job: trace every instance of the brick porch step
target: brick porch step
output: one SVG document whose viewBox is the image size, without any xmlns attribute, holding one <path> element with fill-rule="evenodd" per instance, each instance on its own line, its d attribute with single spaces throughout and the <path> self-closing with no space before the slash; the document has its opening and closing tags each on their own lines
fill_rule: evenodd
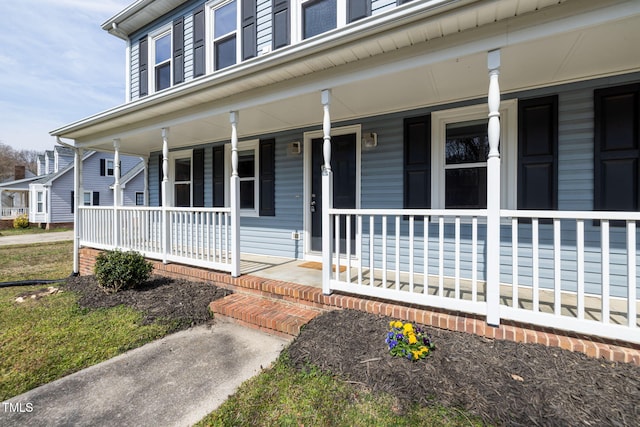
<svg viewBox="0 0 640 427">
<path fill-rule="evenodd" d="M 302 326 L 321 313 L 319 309 L 305 307 L 292 303 L 248 294 L 236 293 L 214 301 L 210 305 L 210 309 L 214 314 L 214 318 L 225 318 L 244 325 L 280 335 L 297 336 Z"/>
</svg>

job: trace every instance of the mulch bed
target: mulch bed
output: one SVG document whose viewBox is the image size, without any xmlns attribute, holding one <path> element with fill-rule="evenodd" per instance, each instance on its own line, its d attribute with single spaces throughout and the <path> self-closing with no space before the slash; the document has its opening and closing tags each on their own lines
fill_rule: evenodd
<svg viewBox="0 0 640 427">
<path fill-rule="evenodd" d="M 486 422 L 500 425 L 589 426 L 637 426 L 640 422 L 640 367 L 629 364 L 619 364 L 589 358 L 583 354 L 539 345 L 487 339 L 474 335 L 426 327 L 436 345 L 436 349 L 425 359 L 414 362 L 389 355 L 384 340 L 392 319 L 351 310 L 331 311 L 312 320 L 288 349 L 290 361 L 301 370 L 310 363 L 325 371 L 374 391 L 385 391 L 397 397 L 402 410 L 411 403 L 426 405 L 436 402 L 445 406 L 462 408 L 480 417 Z"/>
<path fill-rule="evenodd" d="M 426 359 L 414 362 L 389 356 L 384 340 L 392 319 L 351 310 L 335 310 L 317 317 L 304 327 L 301 333 L 288 348 L 289 361 L 298 369 L 307 369 L 310 363 L 329 373 L 370 390 L 387 392 L 397 397 L 399 413 L 411 404 L 430 405 L 436 403 L 449 407 L 462 408 L 492 424 L 516 426 L 542 425 L 547 426 L 637 426 L 640 419 L 640 367 L 623 363 L 619 364 L 589 358 L 582 354 L 538 345 L 488 339 L 469 334 L 424 327 L 432 336 L 437 348 Z M 92 309 L 123 304 L 145 312 L 145 322 L 163 319 L 176 320 L 180 328 L 210 321 L 209 303 L 230 293 L 213 285 L 155 276 L 141 289 L 107 294 L 98 287 L 93 275 L 69 278 L 63 289 L 80 292 L 79 305 Z"/>
<path fill-rule="evenodd" d="M 119 305 L 126 305 L 145 313 L 143 323 L 148 324 L 157 320 L 175 322 L 175 330 L 182 329 L 210 321 L 211 315 L 209 308 L 210 303 L 231 293 L 227 290 L 219 288 L 214 285 L 158 276 L 153 276 L 139 288 L 126 290 L 113 294 L 108 294 L 99 287 L 94 275 L 69 277 L 63 289 L 80 293 L 79 305 L 84 308 L 92 309 L 113 307 Z"/>
</svg>

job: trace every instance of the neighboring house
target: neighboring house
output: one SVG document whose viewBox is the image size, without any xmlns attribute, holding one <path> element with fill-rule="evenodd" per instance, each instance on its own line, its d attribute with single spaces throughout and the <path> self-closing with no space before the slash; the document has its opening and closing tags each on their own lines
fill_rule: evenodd
<svg viewBox="0 0 640 427">
<path fill-rule="evenodd" d="M 24 214 L 28 214 L 29 188 L 29 183 L 37 179 L 33 174 L 25 170 L 25 166 L 15 166 L 14 180 L 0 183 L 0 228 L 11 227 L 15 218 Z"/>
<path fill-rule="evenodd" d="M 57 157 L 48 162 L 54 171 L 29 182 L 29 221 L 47 228 L 73 225 L 75 205 L 73 150 L 65 151 L 66 156 Z M 115 171 L 113 154 L 91 151 L 82 156 L 83 174 L 82 178 L 83 188 L 79 202 L 84 206 L 96 206 L 113 205 L 114 201 L 113 191 L 109 188 L 113 185 Z M 130 185 L 121 191 L 126 200 L 135 200 L 137 192 L 144 194 L 144 179 L 138 177 L 144 169 L 144 165 L 139 157 L 127 156 L 120 156 L 122 174 L 126 175 Z M 45 165 L 47 162 L 47 153 L 44 157 Z"/>
<path fill-rule="evenodd" d="M 151 258 L 223 270 L 238 276 L 240 252 L 323 261 L 323 288 L 326 293 L 336 290 L 485 316 L 492 326 L 502 319 L 640 343 L 638 324 L 638 230 L 640 194 L 640 2 L 633 0 L 432 0 L 428 1 L 374 0 L 233 0 L 211 1 L 139 0 L 103 24 L 103 29 L 126 41 L 127 103 L 50 132 L 77 148 L 130 153 L 148 158 L 148 208 L 99 210 L 79 207 L 82 226 L 76 228 L 82 245 L 103 249 L 118 247 L 139 250 Z M 331 262 L 346 265 L 346 273 L 332 273 Z M 113 228 L 102 234 L 94 232 L 102 225 Z"/>
</svg>

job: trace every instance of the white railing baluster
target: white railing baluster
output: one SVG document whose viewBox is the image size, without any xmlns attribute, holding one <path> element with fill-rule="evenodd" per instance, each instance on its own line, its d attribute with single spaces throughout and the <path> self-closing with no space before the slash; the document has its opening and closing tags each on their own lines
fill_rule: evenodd
<svg viewBox="0 0 640 427">
<path fill-rule="evenodd" d="M 456 216 L 454 220 L 454 259 L 454 291 L 455 299 L 460 299 L 460 217 Z"/>
<path fill-rule="evenodd" d="M 387 287 L 387 218 L 385 214 L 382 217 L 382 287 L 386 289 Z"/>
<path fill-rule="evenodd" d="M 400 216 L 395 215 L 395 277 L 395 286 L 396 290 L 400 290 Z"/>
<path fill-rule="evenodd" d="M 412 214 L 409 218 L 409 292 L 414 293 L 414 217 Z"/>
<path fill-rule="evenodd" d="M 537 313 L 539 310 L 539 219 L 533 217 L 531 227 L 532 225 L 532 246 L 533 252 L 532 256 L 533 276 L 533 286 L 532 291 L 533 307 L 533 311 Z"/>
<path fill-rule="evenodd" d="M 439 259 L 438 280 L 438 294 L 440 297 L 444 297 L 444 217 L 439 215 L 439 226 L 438 255 Z"/>
<path fill-rule="evenodd" d="M 369 285 L 374 286 L 374 260 L 375 238 L 375 234 L 374 229 L 375 225 L 374 216 L 370 214 L 369 219 L 369 277 Z"/>
<path fill-rule="evenodd" d="M 346 274 L 345 281 L 351 282 L 351 235 L 351 215 L 346 215 L 345 233 L 346 241 Z"/>
<path fill-rule="evenodd" d="M 636 264 L 636 221 L 627 221 L 627 293 L 627 308 L 628 326 L 631 328 L 637 328 L 636 289 L 636 275 L 637 271 Z"/>
<path fill-rule="evenodd" d="M 340 280 L 340 218 L 339 214 L 334 216 L 335 222 L 334 228 L 335 236 L 335 245 L 334 249 L 335 253 L 335 280 Z"/>
<path fill-rule="evenodd" d="M 513 308 L 519 308 L 519 283 L 519 253 L 518 249 L 519 245 L 518 238 L 518 227 L 519 225 L 518 218 L 513 217 L 512 220 L 512 304 Z"/>
<path fill-rule="evenodd" d="M 554 313 L 557 317 L 561 315 L 561 239 L 561 224 L 559 219 L 554 218 L 553 222 L 554 240 Z"/>
<path fill-rule="evenodd" d="M 585 264 L 584 249 L 585 251 L 584 242 L 584 220 L 580 219 L 577 222 L 576 232 L 577 234 L 576 238 L 577 254 L 577 315 L 579 320 L 583 320 L 585 311 L 585 300 L 584 302 L 585 292 L 584 286 L 585 284 Z"/>
<path fill-rule="evenodd" d="M 605 324 L 608 324 L 610 320 L 610 258 L 609 251 L 610 247 L 609 242 L 610 238 L 609 233 L 609 220 L 602 220 L 601 225 L 601 258 L 602 280 L 601 306 L 602 313 L 602 317 L 601 321 Z"/>
<path fill-rule="evenodd" d="M 423 293 L 428 296 L 429 282 L 429 220 L 430 220 L 428 216 L 423 216 L 423 254 L 424 286 Z"/>
<path fill-rule="evenodd" d="M 357 240 L 356 255 L 358 259 L 358 285 L 362 285 L 363 273 L 363 263 L 362 246 L 363 232 L 362 215 L 357 215 L 357 231 L 356 236 Z"/>
<path fill-rule="evenodd" d="M 475 215 L 472 219 L 472 301 L 477 303 L 477 289 L 478 285 L 477 276 L 478 263 L 477 259 L 478 251 L 478 242 L 477 244 L 478 237 L 477 235 L 478 231 L 478 219 Z"/>
</svg>

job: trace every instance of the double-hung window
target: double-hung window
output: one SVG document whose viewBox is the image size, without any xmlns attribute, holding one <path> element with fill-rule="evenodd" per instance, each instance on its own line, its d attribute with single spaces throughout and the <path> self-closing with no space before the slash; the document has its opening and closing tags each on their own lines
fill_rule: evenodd
<svg viewBox="0 0 640 427">
<path fill-rule="evenodd" d="M 39 213 L 44 213 L 44 205 L 45 193 L 42 191 L 38 191 L 36 194 L 36 201 L 37 199 L 36 208 L 36 212 Z"/>
<path fill-rule="evenodd" d="M 171 30 L 169 29 L 152 38 L 152 48 L 153 80 L 153 84 L 154 91 L 159 91 L 170 87 L 172 79 L 172 39 Z"/>
<path fill-rule="evenodd" d="M 238 44 L 237 39 L 238 18 L 237 7 L 237 0 L 222 3 L 212 8 L 212 30 L 213 52 L 213 66 L 214 70 L 219 70 L 235 64 L 238 56 L 237 48 Z"/>
<path fill-rule="evenodd" d="M 174 158 L 173 164 L 174 168 L 174 206 L 179 207 L 191 207 L 192 167 L 191 168 L 192 161 L 191 156 L 187 157 L 182 157 Z"/>
<path fill-rule="evenodd" d="M 112 160 L 106 160 L 106 175 L 109 176 L 113 176 L 114 174 L 114 161 Z"/>
<path fill-rule="evenodd" d="M 339 27 L 366 17 L 372 14 L 371 0 L 304 0 L 300 2 L 301 28 L 300 34 L 302 39 L 306 39 Z"/>
</svg>

